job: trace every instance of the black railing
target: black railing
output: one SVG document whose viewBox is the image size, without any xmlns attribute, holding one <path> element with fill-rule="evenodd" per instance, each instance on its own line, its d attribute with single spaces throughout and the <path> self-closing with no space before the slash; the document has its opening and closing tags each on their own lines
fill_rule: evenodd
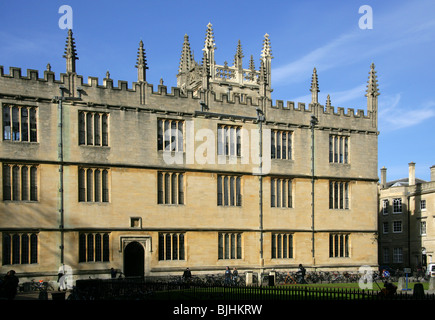
<svg viewBox="0 0 435 320">
<path fill-rule="evenodd" d="M 416 295 L 400 291 L 391 295 L 385 295 L 383 291 L 377 290 L 367 290 L 336 288 L 317 287 L 293 285 L 285 286 L 221 286 L 200 284 L 193 282 L 185 283 L 181 281 L 146 281 L 142 278 L 123 278 L 121 279 L 99 279 L 77 280 L 76 285 L 68 298 L 72 300 L 241 300 L 264 301 L 315 300 L 380 300 L 384 299 L 399 300 L 435 300 L 435 294 L 424 294 Z"/>
</svg>

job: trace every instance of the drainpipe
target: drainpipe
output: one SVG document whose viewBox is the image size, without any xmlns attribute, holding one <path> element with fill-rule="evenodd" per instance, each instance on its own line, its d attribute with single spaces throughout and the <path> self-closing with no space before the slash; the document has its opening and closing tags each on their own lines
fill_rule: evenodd
<svg viewBox="0 0 435 320">
<path fill-rule="evenodd" d="M 260 257 L 261 269 L 264 265 L 263 248 L 263 183 L 262 162 L 263 162 L 262 155 L 263 157 L 262 151 L 263 145 L 262 128 L 262 124 L 265 119 L 263 111 L 259 108 L 257 108 L 257 120 L 259 124 L 259 167 L 260 171 L 259 176 L 259 217 L 260 241 Z"/>
<path fill-rule="evenodd" d="M 62 266 L 64 263 L 64 174 L 64 166 L 63 143 L 63 101 L 74 101 L 81 100 L 81 88 L 77 88 L 78 93 L 78 97 L 65 97 L 63 92 L 67 89 L 63 86 L 60 86 L 60 96 L 56 96 L 55 98 L 58 102 L 58 126 L 59 130 L 58 141 L 58 149 L 59 171 L 59 210 L 60 220 L 59 227 L 61 239 L 60 250 L 60 262 Z"/>
<path fill-rule="evenodd" d="M 408 267 L 411 268 L 411 235 L 410 228 L 411 230 L 410 219 L 411 212 L 410 207 L 410 200 L 411 194 L 408 189 L 407 194 L 407 225 L 408 223 L 407 230 L 408 228 L 407 233 L 408 242 L 407 240 L 408 248 Z"/>
<path fill-rule="evenodd" d="M 59 202 L 60 200 L 59 206 L 60 222 L 59 226 L 61 239 L 60 250 L 60 262 L 62 266 L 64 263 L 64 190 L 63 179 L 64 181 L 63 172 L 63 107 L 62 103 L 65 98 L 64 95 L 64 87 L 60 85 L 60 97 L 57 97 L 58 101 L 58 126 L 59 130 L 58 141 L 58 159 L 60 163 L 59 168 Z"/>
<path fill-rule="evenodd" d="M 311 170 L 312 180 L 311 178 L 312 189 L 311 194 L 312 198 L 311 202 L 312 212 L 311 216 L 312 220 L 312 227 L 311 225 L 312 233 L 312 254 L 313 264 L 315 264 L 315 227 L 314 223 L 315 215 L 315 174 L 314 167 L 315 169 L 314 162 L 315 164 L 314 139 L 314 126 L 318 123 L 318 119 L 313 115 L 312 114 L 310 123 L 311 129 Z"/>
</svg>

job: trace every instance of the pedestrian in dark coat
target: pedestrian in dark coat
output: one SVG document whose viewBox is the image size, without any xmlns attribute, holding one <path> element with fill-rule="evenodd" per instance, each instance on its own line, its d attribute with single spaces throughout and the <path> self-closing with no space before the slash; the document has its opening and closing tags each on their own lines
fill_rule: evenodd
<svg viewBox="0 0 435 320">
<path fill-rule="evenodd" d="M 15 271 L 14 270 L 10 270 L 4 278 L 2 285 L 2 287 L 5 297 L 9 300 L 13 300 L 17 294 L 17 290 L 19 281 L 18 277 L 15 275 Z"/>
</svg>

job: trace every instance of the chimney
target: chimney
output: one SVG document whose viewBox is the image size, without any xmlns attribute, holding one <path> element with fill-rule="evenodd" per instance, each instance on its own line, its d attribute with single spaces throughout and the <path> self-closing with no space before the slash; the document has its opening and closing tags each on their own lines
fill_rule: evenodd
<svg viewBox="0 0 435 320">
<path fill-rule="evenodd" d="M 415 164 L 414 162 L 410 162 L 409 165 L 409 186 L 414 185 L 415 185 Z"/>
<path fill-rule="evenodd" d="M 430 167 L 431 180 L 429 181 L 435 181 L 435 165 L 431 166 L 433 167 Z"/>
<path fill-rule="evenodd" d="M 380 184 L 382 189 L 386 188 L 386 184 L 387 180 L 386 182 L 387 177 L 386 174 L 387 170 L 384 165 L 384 167 L 381 168 L 381 180 Z"/>
</svg>

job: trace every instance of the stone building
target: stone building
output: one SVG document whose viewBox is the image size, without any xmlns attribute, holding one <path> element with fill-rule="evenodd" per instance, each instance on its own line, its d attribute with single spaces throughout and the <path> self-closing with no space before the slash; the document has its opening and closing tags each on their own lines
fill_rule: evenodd
<svg viewBox="0 0 435 320">
<path fill-rule="evenodd" d="M 226 266 L 237 267 L 240 271 L 267 272 L 271 270 L 294 270 L 301 262 L 310 270 L 356 270 L 363 265 L 377 266 L 377 159 L 378 149 L 377 104 L 378 88 L 374 64 L 370 68 L 367 92 L 367 110 L 333 108 L 329 95 L 325 105 L 319 104 L 317 71 L 314 67 L 311 86 L 312 102 L 308 104 L 271 100 L 271 45 L 269 35 L 265 35 L 258 70 L 251 55 L 248 68 L 244 68 L 241 42 L 237 46 L 233 65 L 216 65 L 213 29 L 209 23 L 201 62 L 195 61 L 191 53 L 188 35 L 184 37 L 176 87 L 170 91 L 161 83 L 156 89 L 145 80 L 148 66 L 142 40 L 139 45 L 137 61 L 137 82 L 119 81 L 117 87 L 108 73 L 101 83 L 96 77 L 89 77 L 87 83 L 76 71 L 78 56 L 72 30 L 68 32 L 65 52 L 66 72 L 56 77 L 49 64 L 41 76 L 37 70 L 28 70 L 24 76 L 19 68 L 10 67 L 8 74 L 0 66 L 0 97 L 3 135 L 0 148 L 1 176 L 0 194 L 1 272 L 14 268 L 17 273 L 31 277 L 55 277 L 60 266 L 67 266 L 76 278 L 92 276 L 107 277 L 112 267 L 128 276 L 180 274 L 187 266 L 195 273 L 222 273 Z"/>
<path fill-rule="evenodd" d="M 411 162 L 409 165 L 409 173 L 407 178 L 391 181 L 387 181 L 387 170 L 384 166 L 381 170 L 381 180 L 379 194 L 379 264 L 393 267 L 401 270 L 405 267 L 410 267 L 415 270 L 419 267 L 425 267 L 430 263 L 434 263 L 435 241 L 435 226 L 434 222 L 435 202 L 435 166 L 430 167 L 431 175 L 431 181 L 426 181 L 416 178 L 415 173 L 415 163 Z"/>
</svg>

